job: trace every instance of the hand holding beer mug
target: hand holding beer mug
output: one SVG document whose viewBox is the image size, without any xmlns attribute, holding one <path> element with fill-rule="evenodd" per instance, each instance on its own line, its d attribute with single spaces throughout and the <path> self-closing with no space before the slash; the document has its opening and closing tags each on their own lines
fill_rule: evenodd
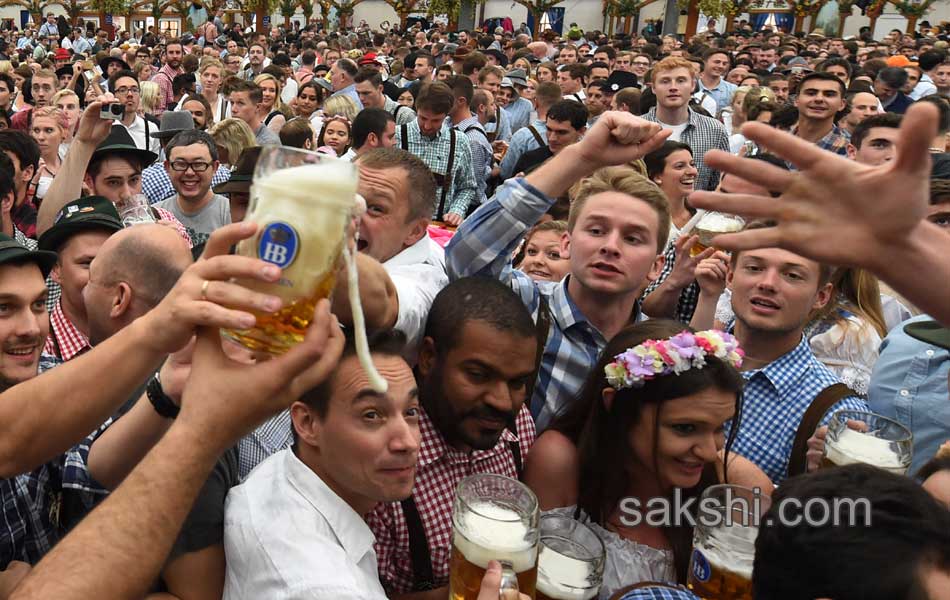
<svg viewBox="0 0 950 600">
<path fill-rule="evenodd" d="M 537 574 L 539 529 L 539 504 L 533 492 L 517 480 L 494 474 L 477 474 L 465 478 L 459 483 L 453 507 L 452 549 L 450 567 L 449 600 L 476 600 L 490 560 L 498 560 L 502 565 L 502 597 L 507 598 L 512 586 L 504 582 L 513 572 L 519 591 L 534 597 Z"/>
<path fill-rule="evenodd" d="M 695 225 L 695 233 L 699 238 L 699 242 L 692 247 L 690 251 L 691 256 L 697 256 L 710 247 L 714 247 L 712 241 L 717 235 L 741 231 L 745 224 L 744 220 L 736 216 L 711 211 L 711 212 L 696 213 L 699 218 Z M 684 228 L 683 234 L 688 233 L 689 222 Z"/>
<path fill-rule="evenodd" d="M 603 543 L 594 531 L 585 525 L 567 516 L 555 514 L 548 514 L 541 517 L 541 534 L 538 563 L 537 600 L 589 600 L 597 597 L 602 583 L 606 552 Z"/>
<path fill-rule="evenodd" d="M 871 412 L 844 410 L 834 412 L 828 426 L 820 469 L 857 463 L 872 465 L 899 475 L 905 474 L 911 464 L 913 440 L 912 434 L 908 428 L 896 421 Z"/>
<path fill-rule="evenodd" d="M 261 259 L 282 268 L 281 278 L 275 285 L 253 281 L 239 281 L 245 287 L 281 297 L 283 307 L 275 313 L 256 313 L 256 326 L 246 330 L 224 330 L 225 336 L 254 351 L 280 355 L 303 340 L 318 301 L 330 296 L 335 284 L 337 269 L 342 256 L 349 270 L 349 295 L 357 343 L 357 353 L 374 389 L 385 392 L 386 382 L 376 371 L 370 360 L 358 290 L 356 269 L 351 246 L 347 242 L 352 236 L 353 218 L 358 206 L 356 194 L 358 172 L 353 163 L 304 150 L 279 146 L 266 146 L 261 152 L 255 170 L 246 220 L 259 224 L 259 231 L 255 237 L 243 240 L 237 245 L 237 254 Z"/>
<path fill-rule="evenodd" d="M 755 542 L 758 532 L 758 521 L 767 511 L 771 504 L 770 497 L 762 495 L 751 489 L 732 485 L 716 485 L 705 490 L 700 501 L 701 510 L 699 519 L 694 530 L 693 551 L 690 560 L 687 584 L 690 590 L 705 600 L 752 600 L 752 574 L 754 558 Z M 710 512 L 703 512 L 704 505 Z"/>
</svg>

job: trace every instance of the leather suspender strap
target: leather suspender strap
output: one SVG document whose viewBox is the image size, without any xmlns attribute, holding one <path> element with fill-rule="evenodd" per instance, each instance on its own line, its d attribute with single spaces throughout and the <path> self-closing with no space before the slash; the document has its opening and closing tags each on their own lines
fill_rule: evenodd
<svg viewBox="0 0 950 600">
<path fill-rule="evenodd" d="M 538 144 L 542 147 L 546 145 L 545 141 L 537 130 L 533 125 L 528 125 L 528 129 Z"/>
<path fill-rule="evenodd" d="M 413 591 L 427 591 L 435 588 L 430 552 L 423 524 L 413 497 L 413 495 L 401 501 L 401 505 L 407 526 L 409 541 L 409 545 L 413 576 Z"/>
<path fill-rule="evenodd" d="M 408 124 L 402 124 L 401 127 L 401 146 L 404 151 L 409 151 L 408 134 Z"/>
<path fill-rule="evenodd" d="M 519 481 L 523 479 L 523 459 L 521 453 L 519 441 L 512 441 L 507 444 L 513 456 L 517 478 Z"/>
<path fill-rule="evenodd" d="M 446 171 L 444 178 L 440 200 L 436 220 L 442 220 L 444 216 L 446 201 L 449 187 L 451 187 L 456 143 L 456 131 L 453 127 L 449 129 L 450 139 L 450 146 Z"/>
<path fill-rule="evenodd" d="M 788 465 L 788 477 L 804 473 L 806 468 L 807 441 L 814 433 L 826 412 L 837 403 L 846 397 L 858 394 L 842 383 L 835 383 L 822 390 L 814 399 L 804 414 L 796 432 Z"/>
<path fill-rule="evenodd" d="M 468 133 L 473 130 L 479 133 L 488 141 L 488 135 L 483 129 L 476 125 L 471 125 L 462 131 L 464 133 Z"/>
<path fill-rule="evenodd" d="M 543 356 L 551 324 L 551 317 L 547 298 L 539 292 L 539 302 L 538 315 L 536 321 L 536 337 L 538 345 L 536 355 L 536 364 L 534 376 L 529 390 L 527 396 L 530 400 L 534 398 L 534 389 L 537 384 L 540 373 Z M 543 406 L 532 406 L 529 399 L 529 407 L 534 418 L 538 416 Z"/>
</svg>

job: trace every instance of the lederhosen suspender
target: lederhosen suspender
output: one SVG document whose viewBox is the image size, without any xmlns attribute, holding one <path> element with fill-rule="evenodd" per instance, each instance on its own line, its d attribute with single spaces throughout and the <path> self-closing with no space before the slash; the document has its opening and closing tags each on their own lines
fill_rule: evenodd
<svg viewBox="0 0 950 600">
<path fill-rule="evenodd" d="M 417 592 L 431 590 L 436 588 L 432 566 L 431 555 L 422 520 L 413 497 L 413 495 L 400 502 L 405 518 L 408 532 L 410 553 L 413 576 L 413 591 Z M 519 442 L 515 441 L 507 444 L 514 460 L 517 477 L 521 480 L 523 472 L 523 462 Z"/>
<path fill-rule="evenodd" d="M 398 118 L 399 112 L 402 109 L 407 108 L 406 106 L 399 104 L 397 104 L 394 108 L 393 112 L 392 113 L 394 119 L 398 122 Z"/>
<path fill-rule="evenodd" d="M 533 125 L 529 125 L 527 128 L 541 148 L 546 145 L 547 145 L 545 141 L 537 130 Z"/>
<path fill-rule="evenodd" d="M 494 132 L 486 133 L 486 137 L 487 137 L 490 143 L 493 143 L 497 137 L 501 122 L 501 108 L 496 106 L 495 130 Z"/>
<path fill-rule="evenodd" d="M 467 134 L 467 133 L 474 130 L 481 134 L 490 143 L 489 135 L 480 127 L 476 125 L 471 125 L 462 131 Z"/>
<path fill-rule="evenodd" d="M 444 175 L 433 172 L 433 176 L 437 184 L 442 188 L 440 200 L 437 212 L 435 216 L 435 220 L 442 220 L 444 213 L 448 190 L 452 181 L 452 174 L 456 143 L 456 131 L 453 127 L 449 129 L 450 139 L 450 146 L 446 170 Z M 401 146 L 403 150 L 409 151 L 408 132 L 408 123 L 401 125 Z"/>
</svg>

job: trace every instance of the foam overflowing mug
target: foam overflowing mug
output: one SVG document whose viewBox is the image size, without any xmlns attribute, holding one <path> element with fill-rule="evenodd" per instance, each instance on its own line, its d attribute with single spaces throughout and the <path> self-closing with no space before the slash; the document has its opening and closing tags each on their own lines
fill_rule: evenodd
<svg viewBox="0 0 950 600">
<path fill-rule="evenodd" d="M 281 354 L 303 339 L 312 319 L 317 302 L 332 295 L 342 258 L 348 269 L 349 292 L 359 359 L 374 389 L 385 392 L 386 382 L 376 371 L 369 356 L 352 247 L 347 241 L 353 237 L 354 214 L 359 210 L 356 195 L 358 172 L 353 163 L 304 150 L 279 146 L 266 146 L 261 153 L 254 173 L 247 218 L 260 226 L 255 237 L 240 241 L 236 254 L 260 259 L 282 268 L 281 280 L 271 284 L 252 280 L 238 280 L 243 286 L 280 297 L 284 306 L 275 313 L 255 313 L 257 321 L 254 327 L 244 330 L 223 330 L 225 336 L 254 351 Z"/>
</svg>

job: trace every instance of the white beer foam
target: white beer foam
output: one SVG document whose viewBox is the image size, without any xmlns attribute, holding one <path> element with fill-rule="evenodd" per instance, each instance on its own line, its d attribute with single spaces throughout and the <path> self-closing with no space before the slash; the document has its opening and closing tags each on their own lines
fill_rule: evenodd
<svg viewBox="0 0 950 600">
<path fill-rule="evenodd" d="M 891 471 L 897 474 L 904 474 L 907 468 L 901 461 L 900 456 L 889 446 L 893 442 L 847 428 L 839 433 L 836 441 L 829 440 L 826 444 L 826 454 L 828 459 L 840 466 L 857 463 L 867 464 Z"/>
<path fill-rule="evenodd" d="M 537 590 L 555 600 L 590 600 L 598 595 L 599 586 L 592 585 L 591 580 L 593 576 L 593 565 L 589 562 L 575 559 L 555 551 L 541 544 L 539 554 L 538 567 Z"/>
<path fill-rule="evenodd" d="M 696 227 L 705 231 L 724 233 L 740 231 L 744 225 L 742 221 L 732 216 L 716 212 L 709 212 L 704 215 L 699 222 Z"/>
<path fill-rule="evenodd" d="M 712 529 L 704 542 L 698 543 L 694 548 L 702 552 L 712 567 L 731 572 L 751 581 L 754 559 L 754 543 L 758 533 L 758 527 L 735 525 L 729 527 L 717 528 Z M 737 543 L 747 547 L 750 551 L 744 552 L 734 549 Z"/>
<path fill-rule="evenodd" d="M 517 512 L 489 502 L 470 503 L 470 510 L 455 516 L 454 544 L 468 561 L 486 569 L 490 560 L 505 561 L 511 564 L 516 573 L 527 571 L 535 566 L 537 558 L 537 546 L 529 540 L 529 531 Z"/>
</svg>

